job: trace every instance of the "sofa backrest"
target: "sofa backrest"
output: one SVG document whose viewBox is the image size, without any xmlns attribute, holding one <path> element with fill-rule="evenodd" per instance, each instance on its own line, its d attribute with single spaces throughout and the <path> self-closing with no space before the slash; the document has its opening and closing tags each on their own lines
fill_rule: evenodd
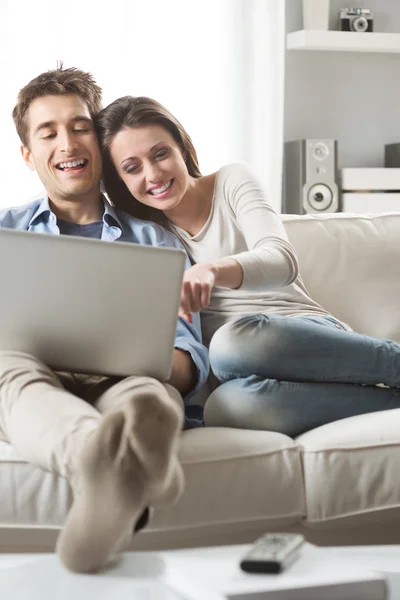
<svg viewBox="0 0 400 600">
<path fill-rule="evenodd" d="M 313 216 L 282 215 L 286 231 L 298 257 L 301 276 L 309 292 L 313 298 L 338 318 L 347 323 L 356 331 L 383 338 L 390 338 L 400 342 L 400 211 L 399 213 L 354 215 L 344 213 L 328 214 Z"/>
</svg>

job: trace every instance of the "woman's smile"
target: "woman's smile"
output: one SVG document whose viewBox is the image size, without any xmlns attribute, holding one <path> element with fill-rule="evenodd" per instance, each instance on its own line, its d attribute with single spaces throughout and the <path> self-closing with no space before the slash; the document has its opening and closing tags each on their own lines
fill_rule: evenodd
<svg viewBox="0 0 400 600">
<path fill-rule="evenodd" d="M 147 192 L 150 195 L 154 198 L 158 199 L 162 199 L 168 196 L 169 195 L 172 188 L 174 181 L 173 177 L 171 179 L 161 185 L 159 184 L 148 189 Z"/>
</svg>

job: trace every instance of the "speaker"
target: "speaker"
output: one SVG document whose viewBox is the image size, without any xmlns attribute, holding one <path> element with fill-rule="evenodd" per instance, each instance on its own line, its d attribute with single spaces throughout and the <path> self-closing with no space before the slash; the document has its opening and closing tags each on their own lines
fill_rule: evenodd
<svg viewBox="0 0 400 600">
<path fill-rule="evenodd" d="M 330 139 L 307 139 L 285 142 L 284 147 L 283 192 L 283 212 L 289 214 L 310 214 L 331 213 L 340 211 L 339 198 L 337 156 L 337 141 Z"/>
<path fill-rule="evenodd" d="M 385 168 L 400 168 L 400 143 L 393 143 L 391 144 L 387 144 L 384 146 L 385 154 Z"/>
</svg>

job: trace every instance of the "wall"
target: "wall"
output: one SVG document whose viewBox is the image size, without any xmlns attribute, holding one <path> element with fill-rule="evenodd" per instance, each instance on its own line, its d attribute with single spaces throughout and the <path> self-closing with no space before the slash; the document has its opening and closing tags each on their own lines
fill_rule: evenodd
<svg viewBox="0 0 400 600">
<path fill-rule="evenodd" d="M 314 51 L 286 51 L 285 92 L 285 114 L 284 137 L 288 140 L 310 137 L 324 137 L 337 139 L 339 143 L 339 167 L 383 167 L 384 155 L 384 144 L 400 141 L 400 54 L 384 54 Z M 350 1 L 330 0 L 330 29 L 337 29 L 337 16 L 340 8 L 353 6 L 369 8 L 374 12 L 374 31 L 400 32 L 400 2 L 396 0 L 364 0 Z M 286 0 L 286 28 L 288 32 L 302 29 L 302 0 Z"/>
<path fill-rule="evenodd" d="M 237 18 L 237 5 L 249 0 L 203 0 L 200 8 L 188 0 L 150 0 L 114 0 L 110 3 L 95 0 L 73 1 L 66 6 L 53 0 L 0 0 L 0 132 L 0 178 L 2 185 L 0 208 L 23 204 L 42 191 L 42 185 L 35 172 L 30 171 L 23 162 L 19 150 L 20 143 L 11 118 L 19 89 L 43 71 L 55 68 L 58 60 L 63 60 L 66 68 L 74 66 L 92 73 L 103 90 L 104 105 L 125 94 L 153 96 L 175 114 L 190 134 L 197 150 L 202 172 L 207 173 L 217 170 L 222 164 L 245 159 L 242 150 L 242 129 L 233 126 L 240 118 L 237 113 L 237 88 L 242 89 L 242 72 L 235 67 L 242 58 L 237 49 L 237 30 L 242 34 L 244 44 L 252 31 L 243 30 L 243 22 Z M 259 2 L 251 0 L 250 7 Z"/>
</svg>

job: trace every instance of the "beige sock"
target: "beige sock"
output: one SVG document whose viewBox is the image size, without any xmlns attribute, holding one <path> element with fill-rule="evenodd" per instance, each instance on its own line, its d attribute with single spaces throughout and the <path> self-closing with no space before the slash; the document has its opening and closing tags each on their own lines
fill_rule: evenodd
<svg viewBox="0 0 400 600">
<path fill-rule="evenodd" d="M 56 550 L 65 566 L 73 572 L 93 572 L 102 568 L 122 550 L 129 541 L 136 521 L 147 506 L 168 503 L 177 500 L 183 490 L 183 473 L 177 458 L 177 450 L 183 418 L 182 411 L 168 395 L 161 384 L 159 389 L 146 392 L 142 389 L 122 405 L 118 411 L 108 414 L 97 429 L 88 437 L 80 457 L 77 479 L 78 485 L 72 506 L 63 529 L 57 541 Z"/>
</svg>

